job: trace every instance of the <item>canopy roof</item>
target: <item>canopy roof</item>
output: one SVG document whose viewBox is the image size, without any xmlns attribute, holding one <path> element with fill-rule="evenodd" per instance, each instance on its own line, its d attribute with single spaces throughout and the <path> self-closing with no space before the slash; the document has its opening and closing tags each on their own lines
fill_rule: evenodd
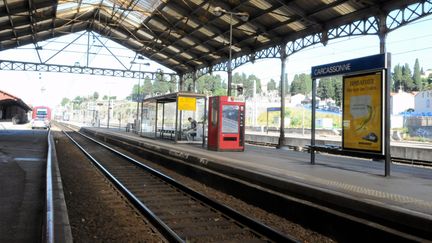
<svg viewBox="0 0 432 243">
<path fill-rule="evenodd" d="M 21 100 L 21 99 L 10 94 L 0 90 L 0 106 L 4 105 L 5 106 L 17 105 L 27 112 L 32 110 L 32 108 Z"/>
<path fill-rule="evenodd" d="M 185 73 L 226 62 L 229 55 L 229 48 L 230 20 L 233 27 L 232 49 L 234 57 L 251 54 L 264 49 L 311 35 L 324 32 L 332 28 L 388 13 L 392 10 L 405 7 L 409 4 L 423 1 L 401 0 L 245 0 L 222 1 L 200 0 L 37 0 L 2 0 L 0 4 L 0 51 L 84 30 L 94 31 L 131 49 L 179 73 Z M 234 16 L 231 20 L 229 15 L 215 16 L 214 11 L 216 6 L 232 12 L 247 12 L 250 18 L 244 22 Z"/>
</svg>

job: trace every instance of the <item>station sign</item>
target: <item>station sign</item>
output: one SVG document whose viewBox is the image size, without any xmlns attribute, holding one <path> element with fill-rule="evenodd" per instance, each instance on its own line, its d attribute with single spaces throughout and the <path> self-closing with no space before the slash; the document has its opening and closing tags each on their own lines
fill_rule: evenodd
<svg viewBox="0 0 432 243">
<path fill-rule="evenodd" d="M 383 153 L 383 71 L 378 72 L 368 73 L 350 76 L 344 76 L 343 81 L 343 132 L 342 145 L 343 149 L 357 150 L 366 152 Z"/>
<path fill-rule="evenodd" d="M 279 107 L 268 107 L 267 110 L 267 112 L 277 111 L 281 111 L 281 108 Z"/>
<path fill-rule="evenodd" d="M 179 96 L 178 99 L 178 110 L 185 110 L 192 111 L 196 111 L 196 99 L 195 97 L 191 97 Z"/>
<path fill-rule="evenodd" d="M 312 67 L 311 74 L 312 79 L 315 79 L 323 77 L 330 76 L 340 75 L 348 73 L 353 73 L 366 70 L 378 70 L 386 68 L 386 61 L 385 54 L 379 54 L 355 59 L 354 59 L 333 63 L 317 66 Z"/>
</svg>

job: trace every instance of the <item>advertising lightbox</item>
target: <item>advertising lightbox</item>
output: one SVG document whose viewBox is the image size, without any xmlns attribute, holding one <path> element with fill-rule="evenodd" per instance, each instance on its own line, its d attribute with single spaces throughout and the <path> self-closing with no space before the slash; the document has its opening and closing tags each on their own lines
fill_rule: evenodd
<svg viewBox="0 0 432 243">
<path fill-rule="evenodd" d="M 380 70 L 379 72 L 369 73 L 343 77 L 343 84 L 343 132 L 342 145 L 343 149 L 356 150 L 383 154 L 383 75 Z"/>
</svg>

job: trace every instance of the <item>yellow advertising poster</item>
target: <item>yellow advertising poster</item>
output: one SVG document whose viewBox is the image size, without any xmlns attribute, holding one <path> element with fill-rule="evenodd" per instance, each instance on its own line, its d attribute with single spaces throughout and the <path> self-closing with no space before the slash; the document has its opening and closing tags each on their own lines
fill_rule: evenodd
<svg viewBox="0 0 432 243">
<path fill-rule="evenodd" d="M 187 97 L 179 96 L 178 99 L 178 110 L 185 110 L 192 111 L 196 111 L 196 98 L 194 97 Z"/>
<path fill-rule="evenodd" d="M 382 123 L 383 103 L 383 93 L 382 72 L 377 72 L 375 73 L 371 73 L 353 76 L 348 76 L 344 77 L 343 82 L 344 95 L 343 102 L 343 148 L 348 149 L 361 150 L 371 152 L 382 153 L 382 131 L 383 127 Z"/>
</svg>

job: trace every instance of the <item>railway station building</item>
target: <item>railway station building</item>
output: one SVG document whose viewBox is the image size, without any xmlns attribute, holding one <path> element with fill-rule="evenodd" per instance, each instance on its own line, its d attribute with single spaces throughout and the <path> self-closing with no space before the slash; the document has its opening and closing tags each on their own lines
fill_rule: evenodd
<svg viewBox="0 0 432 243">
<path fill-rule="evenodd" d="M 19 98 L 0 90 L 0 121 L 11 121 L 15 124 L 25 123 L 28 122 L 28 112 L 32 110 L 31 109 L 29 105 L 28 105 Z"/>
</svg>

